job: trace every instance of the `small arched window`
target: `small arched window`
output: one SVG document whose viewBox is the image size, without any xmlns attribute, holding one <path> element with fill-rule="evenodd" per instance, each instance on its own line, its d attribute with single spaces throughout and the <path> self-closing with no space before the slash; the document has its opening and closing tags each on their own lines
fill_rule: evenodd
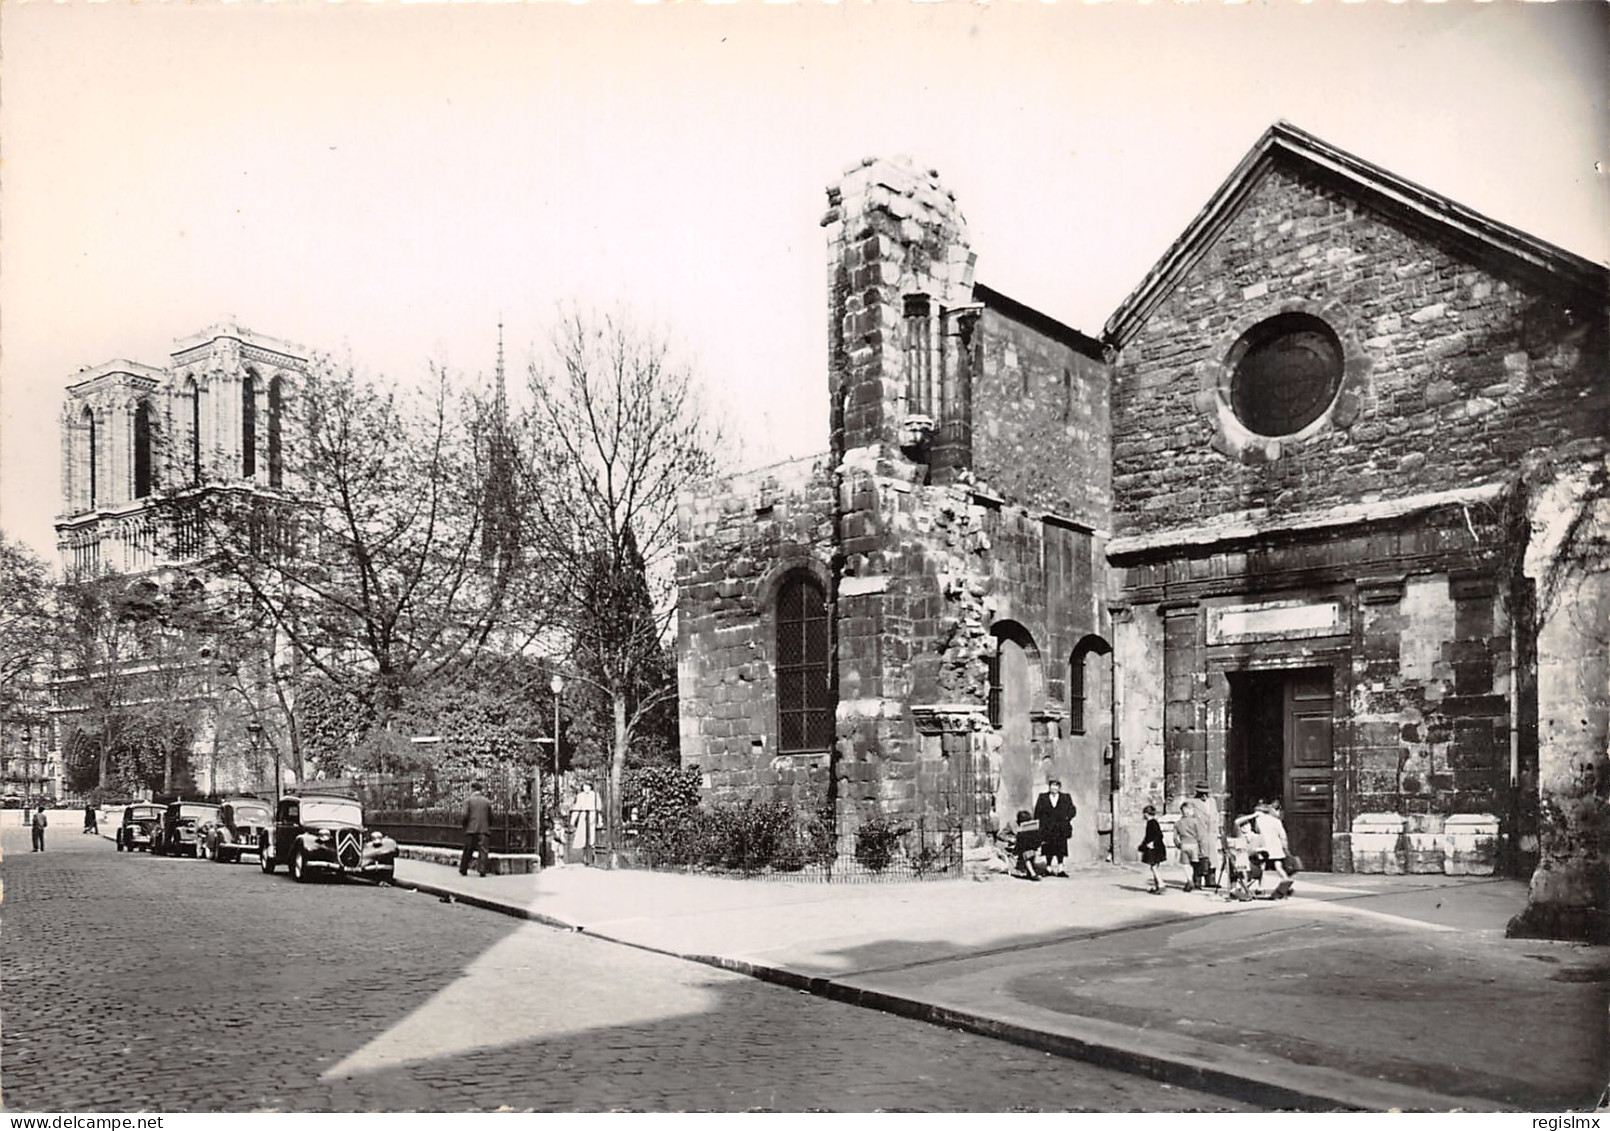
<svg viewBox="0 0 1610 1131">
<path fill-rule="evenodd" d="M 776 667 L 779 746 L 781 753 L 824 751 L 832 744 L 834 711 L 831 695 L 828 618 L 824 590 L 812 577 L 802 574 L 789 577 L 781 587 L 776 606 Z"/>
<path fill-rule="evenodd" d="M 144 498 L 150 495 L 154 489 L 152 455 L 151 416 L 149 403 L 142 400 L 136 406 L 133 421 L 134 489 L 134 498 Z"/>
<path fill-rule="evenodd" d="M 1087 664 L 1092 656 L 1104 656 L 1111 652 L 1111 646 L 1099 636 L 1090 635 L 1081 639 L 1071 655 L 1068 674 L 1069 694 L 1069 725 L 1071 734 L 1083 734 L 1087 732 Z"/>
<path fill-rule="evenodd" d="M 256 424 L 257 412 L 256 399 L 257 393 L 255 376 L 249 373 L 242 382 L 241 457 L 241 473 L 244 478 L 250 479 L 255 477 L 256 469 Z"/>
<path fill-rule="evenodd" d="M 269 486 L 275 488 L 282 487 L 283 475 L 282 437 L 283 379 L 275 375 L 268 384 L 268 411 L 267 436 Z"/>
<path fill-rule="evenodd" d="M 1026 627 L 1016 621 L 999 621 L 991 627 L 992 648 L 986 656 L 988 683 L 987 716 L 991 726 L 1001 728 L 1025 719 L 1037 705 L 1043 692 L 1043 681 L 1038 648 Z"/>
</svg>

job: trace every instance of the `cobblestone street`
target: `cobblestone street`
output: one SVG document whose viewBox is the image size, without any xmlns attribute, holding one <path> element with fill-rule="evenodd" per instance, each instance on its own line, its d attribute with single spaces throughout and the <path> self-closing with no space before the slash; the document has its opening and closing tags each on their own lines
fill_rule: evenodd
<svg viewBox="0 0 1610 1131">
<path fill-rule="evenodd" d="M 622 1110 L 1237 1110 L 1231 1101 L 798 993 L 726 972 L 393 889 L 332 882 L 300 886 L 255 866 L 117 853 L 107 840 L 82 836 L 66 814 L 52 827 L 46 854 L 29 853 L 25 829 L 4 827 L 3 1100 L 10 1110 Z"/>
</svg>

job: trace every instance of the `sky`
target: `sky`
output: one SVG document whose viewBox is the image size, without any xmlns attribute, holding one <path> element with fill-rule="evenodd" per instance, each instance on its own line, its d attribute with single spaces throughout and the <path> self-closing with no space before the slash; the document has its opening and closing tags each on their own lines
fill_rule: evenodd
<svg viewBox="0 0 1610 1131">
<path fill-rule="evenodd" d="M 826 449 L 826 186 L 864 156 L 905 154 L 941 175 L 968 220 L 979 280 L 1093 336 L 1273 120 L 1281 119 L 1474 209 L 1601 263 L 1610 260 L 1610 198 L 1604 177 L 1610 126 L 1610 7 L 1592 0 L 1416 3 L 920 3 L 898 0 L 790 4 L 262 3 L 0 0 L 0 528 L 53 562 L 62 392 L 78 370 L 120 357 L 162 367 L 177 340 L 228 316 L 260 333 L 344 355 L 369 372 L 409 381 L 434 361 L 476 380 L 491 374 L 501 318 L 514 383 L 561 303 L 623 305 L 665 330 L 692 361 L 750 465 Z"/>
</svg>

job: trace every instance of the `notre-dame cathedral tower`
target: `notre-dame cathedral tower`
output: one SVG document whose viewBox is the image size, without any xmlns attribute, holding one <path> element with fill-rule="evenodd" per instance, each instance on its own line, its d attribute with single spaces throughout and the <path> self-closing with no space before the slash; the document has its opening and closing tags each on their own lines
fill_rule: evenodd
<svg viewBox="0 0 1610 1131">
<path fill-rule="evenodd" d="M 67 390 L 62 415 L 61 512 L 56 522 L 58 551 L 67 574 L 79 576 L 105 571 L 140 572 L 188 558 L 201 547 L 161 529 L 153 500 L 187 488 L 246 485 L 275 490 L 284 486 L 282 422 L 309 363 L 307 349 L 222 322 L 179 341 L 165 369 L 117 359 L 81 372 Z"/>
</svg>

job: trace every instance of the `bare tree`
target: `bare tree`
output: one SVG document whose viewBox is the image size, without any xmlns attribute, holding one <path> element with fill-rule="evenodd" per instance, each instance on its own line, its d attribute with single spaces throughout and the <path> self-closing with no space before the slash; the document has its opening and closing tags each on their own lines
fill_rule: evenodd
<svg viewBox="0 0 1610 1131">
<path fill-rule="evenodd" d="M 676 498 L 681 490 L 713 472 L 721 437 L 700 402 L 690 369 L 679 361 L 666 337 L 625 315 L 571 310 L 559 317 L 547 352 L 530 370 L 532 452 L 527 513 L 534 526 L 528 538 L 552 547 L 551 570 L 569 602 L 567 624 L 574 673 L 608 700 L 611 722 L 608 801 L 610 829 L 619 829 L 622 776 L 634 735 L 654 710 L 676 695 L 675 681 L 665 659 L 675 601 Z"/>
</svg>

